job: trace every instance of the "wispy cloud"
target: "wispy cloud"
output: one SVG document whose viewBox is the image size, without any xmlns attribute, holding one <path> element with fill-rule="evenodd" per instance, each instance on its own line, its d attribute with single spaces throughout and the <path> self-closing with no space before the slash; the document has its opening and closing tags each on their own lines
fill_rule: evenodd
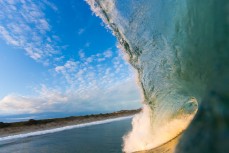
<svg viewBox="0 0 229 153">
<path fill-rule="evenodd" d="M 83 50 L 81 49 L 78 53 L 80 58 L 83 59 L 85 56 L 85 54 Z"/>
<path fill-rule="evenodd" d="M 111 53 L 112 49 L 108 49 L 103 52 L 88 57 L 84 54 L 79 61 L 69 60 L 64 64 L 55 67 L 54 72 L 63 76 L 67 83 L 65 86 L 53 87 L 48 87 L 44 85 L 37 89 L 36 88 L 37 96 L 26 96 L 10 94 L 0 100 L 0 109 L 1 115 L 24 114 L 32 113 L 33 114 L 45 112 L 92 112 L 98 110 L 109 111 L 138 108 L 140 105 L 140 95 L 137 86 L 134 82 L 133 72 L 131 73 L 127 66 L 124 68 L 125 63 L 122 59 L 119 51 Z M 110 62 L 102 63 L 104 64 L 98 62 L 98 58 L 109 58 Z"/>
<path fill-rule="evenodd" d="M 112 49 L 107 49 L 109 50 L 106 50 L 103 54 L 105 58 L 109 58 L 112 57 L 112 53 L 113 54 L 111 50 Z"/>
<path fill-rule="evenodd" d="M 52 3 L 51 2 L 47 0 L 43 0 L 44 3 L 55 11 L 59 11 L 58 10 L 57 6 Z"/>
<path fill-rule="evenodd" d="M 41 62 L 46 65 L 50 64 L 49 61 L 54 60 L 51 66 L 51 71 L 54 77 L 53 79 L 61 80 L 61 82 L 56 83 L 54 88 L 47 85 L 43 85 L 36 90 L 36 96 L 25 96 L 18 94 L 8 94 L 0 100 L 0 115 L 7 114 L 17 114 L 49 112 L 59 112 L 68 111 L 77 112 L 99 110 L 113 110 L 133 108 L 139 106 L 139 91 L 134 83 L 133 74 L 127 63 L 123 61 L 121 51 L 115 49 L 111 47 L 101 52 L 93 54 L 87 52 L 90 48 L 90 43 L 85 43 L 84 48 L 78 51 L 78 58 L 72 58 L 66 59 L 60 52 L 62 48 L 55 43 L 60 41 L 60 39 L 53 31 L 48 19 L 44 13 L 46 8 L 49 7 L 54 11 L 58 11 L 58 9 L 54 4 L 47 0 L 38 1 L 28 0 L 12 0 L 2 1 L 0 0 L 0 37 L 8 43 L 8 44 L 21 49 L 25 51 L 27 55 L 36 61 Z M 78 32 L 79 36 L 85 32 L 85 28 L 81 28 Z"/>
<path fill-rule="evenodd" d="M 80 35 L 84 33 L 85 32 L 85 28 L 80 28 L 78 31 L 78 35 Z"/>
<path fill-rule="evenodd" d="M 112 51 L 112 47 L 103 52 L 88 56 L 86 56 L 82 49 L 79 52 L 79 56 L 81 58 L 77 61 L 72 59 L 61 65 L 55 67 L 55 72 L 56 72 L 62 75 L 62 76 L 66 81 L 68 85 L 72 88 L 76 88 L 79 86 L 83 86 L 87 87 L 98 86 L 98 87 L 105 86 L 109 86 L 121 80 L 123 80 L 129 78 L 134 75 L 133 74 L 133 73 L 130 69 L 127 63 L 122 60 L 122 54 L 118 51 Z"/>
<path fill-rule="evenodd" d="M 63 93 L 60 91 L 52 88 L 48 89 L 46 86 L 42 86 L 37 96 L 33 96 L 9 95 L 5 96 L 4 98 L 0 100 L 0 109 L 1 115 L 27 114 L 33 114 L 45 112 L 90 112 L 100 110 L 107 111 L 111 111 L 123 109 L 131 109 L 139 107 L 139 94 L 138 90 L 136 86 L 131 79 L 127 79 L 120 82 L 114 85 L 109 88 L 89 88 L 85 89 L 79 88 L 76 90 L 70 90 Z"/>
<path fill-rule="evenodd" d="M 55 67 L 55 71 L 58 72 L 62 72 L 63 73 L 69 71 L 69 72 L 74 71 L 74 70 L 76 67 L 78 63 L 73 61 L 70 61 L 70 60 L 66 62 L 63 66 L 59 66 Z"/>
<path fill-rule="evenodd" d="M 0 99 L 0 107 L 1 115 L 8 115 L 17 114 L 32 113 L 30 114 L 48 111 L 51 111 L 51 109 L 56 107 L 59 104 L 65 104 L 63 103 L 67 102 L 68 98 L 60 92 L 55 90 L 50 90 L 44 89 L 42 88 L 39 95 L 36 97 L 27 96 L 17 95 L 13 95 L 13 94 L 5 96 L 1 101 Z"/>
<path fill-rule="evenodd" d="M 85 45 L 85 47 L 88 47 L 86 48 L 90 47 L 91 43 L 89 42 L 88 41 Z"/>
<path fill-rule="evenodd" d="M 55 44 L 53 40 L 55 36 L 51 30 L 52 28 L 47 19 L 44 13 L 44 9 L 47 7 L 51 7 L 53 10 L 57 10 L 57 7 L 53 4 L 45 0 L 41 1 L 23 0 L 10 0 L 8 1 L 1 1 L 0 6 L 0 37 L 5 40 L 8 44 L 22 49 L 26 52 L 28 56 L 37 61 L 45 61 L 46 58 L 58 53 L 60 48 Z"/>
</svg>

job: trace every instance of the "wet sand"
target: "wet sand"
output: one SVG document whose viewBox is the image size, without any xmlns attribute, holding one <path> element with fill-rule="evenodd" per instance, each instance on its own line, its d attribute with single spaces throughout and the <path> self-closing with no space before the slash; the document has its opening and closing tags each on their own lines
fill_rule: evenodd
<svg viewBox="0 0 229 153">
<path fill-rule="evenodd" d="M 121 117 L 130 116 L 140 112 L 140 109 L 136 110 L 128 110 L 120 111 L 112 113 L 104 114 L 100 114 L 81 116 L 75 116 L 63 118 L 50 119 L 40 120 L 34 120 L 32 119 L 28 121 L 22 122 L 8 123 L 4 123 L 0 122 L 0 137 L 4 137 L 12 135 L 23 134 L 33 132 L 46 130 L 53 129 L 66 126 L 75 125 L 92 122 Z"/>
<path fill-rule="evenodd" d="M 134 153 L 174 153 L 175 151 L 176 145 L 178 144 L 179 140 L 180 139 L 182 134 L 179 135 L 171 140 L 153 149 L 145 151 L 139 151 Z"/>
</svg>

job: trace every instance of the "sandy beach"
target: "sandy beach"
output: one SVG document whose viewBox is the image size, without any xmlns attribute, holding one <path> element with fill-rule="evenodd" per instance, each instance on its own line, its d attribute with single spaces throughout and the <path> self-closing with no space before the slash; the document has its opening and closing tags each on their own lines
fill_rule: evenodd
<svg viewBox="0 0 229 153">
<path fill-rule="evenodd" d="M 75 116 L 63 118 L 50 119 L 40 120 L 31 120 L 23 122 L 7 123 L 0 123 L 0 137 L 4 137 L 14 135 L 23 134 L 33 132 L 46 130 L 53 129 L 61 127 L 69 126 L 73 125 L 77 125 L 87 123 L 98 121 L 106 120 L 107 119 L 111 119 L 128 116 L 134 115 L 139 112 L 140 112 L 140 109 L 136 110 L 126 110 L 110 113 L 104 114 L 100 114 L 81 116 Z"/>
</svg>

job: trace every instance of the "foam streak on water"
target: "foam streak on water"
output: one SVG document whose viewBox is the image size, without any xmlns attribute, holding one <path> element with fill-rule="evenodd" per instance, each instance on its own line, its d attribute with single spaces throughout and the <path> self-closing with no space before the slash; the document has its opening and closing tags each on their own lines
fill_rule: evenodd
<svg viewBox="0 0 229 153">
<path fill-rule="evenodd" d="M 3 141 L 15 139 L 24 138 L 34 136 L 42 135 L 52 133 L 68 130 L 90 126 L 96 125 L 109 123 L 112 122 L 119 121 L 132 118 L 134 116 L 128 116 L 124 117 L 118 117 L 120 118 L 109 119 L 98 121 L 87 123 L 80 124 L 76 125 L 65 126 L 63 127 L 57 128 L 46 130 L 33 132 L 22 134 L 13 135 L 4 137 L 0 137 L 0 141 Z"/>
</svg>

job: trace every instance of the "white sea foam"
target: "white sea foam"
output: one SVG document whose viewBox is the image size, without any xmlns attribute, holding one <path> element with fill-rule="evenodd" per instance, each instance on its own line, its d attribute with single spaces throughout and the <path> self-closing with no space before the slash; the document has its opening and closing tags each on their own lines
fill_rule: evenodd
<svg viewBox="0 0 229 153">
<path fill-rule="evenodd" d="M 134 116 L 128 116 L 124 117 L 120 117 L 111 119 L 109 119 L 99 121 L 89 122 L 91 123 L 86 123 L 75 125 L 66 126 L 58 128 L 51 129 L 47 130 L 32 132 L 23 134 L 12 135 L 4 137 L 0 137 L 0 141 L 10 140 L 15 139 L 24 138 L 34 136 L 42 135 L 52 133 L 68 130 L 76 128 L 80 128 L 90 126 L 102 124 L 118 121 L 119 121 L 132 118 Z"/>
<path fill-rule="evenodd" d="M 123 152 L 127 153 L 136 152 L 134 151 L 148 150 L 156 147 L 172 139 L 176 136 L 180 134 L 184 130 L 185 130 L 194 116 L 194 115 L 195 114 L 191 115 L 180 114 L 180 116 L 163 123 L 157 127 L 157 126 L 151 124 L 152 119 L 151 114 L 152 114 L 151 110 L 148 105 L 143 105 L 142 110 L 139 114 L 136 114 L 133 118 L 132 125 L 132 129 L 128 134 L 123 137 L 124 142 L 123 147 Z"/>
<path fill-rule="evenodd" d="M 189 17 L 190 13 L 188 7 L 189 2 L 183 1 L 178 4 L 176 1 L 144 0 L 133 1 L 129 0 L 86 0 L 95 14 L 100 17 L 103 21 L 118 39 L 120 48 L 125 52 L 129 63 L 137 70 L 139 84 L 142 90 L 143 96 L 143 111 L 135 116 L 132 123 L 133 127 L 130 133 L 124 137 L 123 152 L 132 152 L 150 149 L 168 141 L 175 137 L 187 127 L 198 109 L 198 105 L 197 101 L 201 101 L 202 97 L 205 93 L 206 85 L 211 75 L 216 70 L 212 68 L 218 63 L 211 59 L 221 58 L 214 50 L 203 48 L 199 46 L 207 47 L 206 40 L 215 35 L 210 35 L 203 39 L 203 35 L 198 35 L 203 32 L 201 27 L 208 27 L 212 30 L 210 24 L 206 24 L 202 18 L 202 14 L 199 19 L 201 20 L 196 21 L 196 11 Z M 194 18 L 197 24 L 196 29 L 192 24 Z M 191 11 L 197 8 L 190 6 Z M 213 38 L 210 43 L 214 44 Z M 216 64 L 210 65 L 214 62 Z"/>
</svg>

